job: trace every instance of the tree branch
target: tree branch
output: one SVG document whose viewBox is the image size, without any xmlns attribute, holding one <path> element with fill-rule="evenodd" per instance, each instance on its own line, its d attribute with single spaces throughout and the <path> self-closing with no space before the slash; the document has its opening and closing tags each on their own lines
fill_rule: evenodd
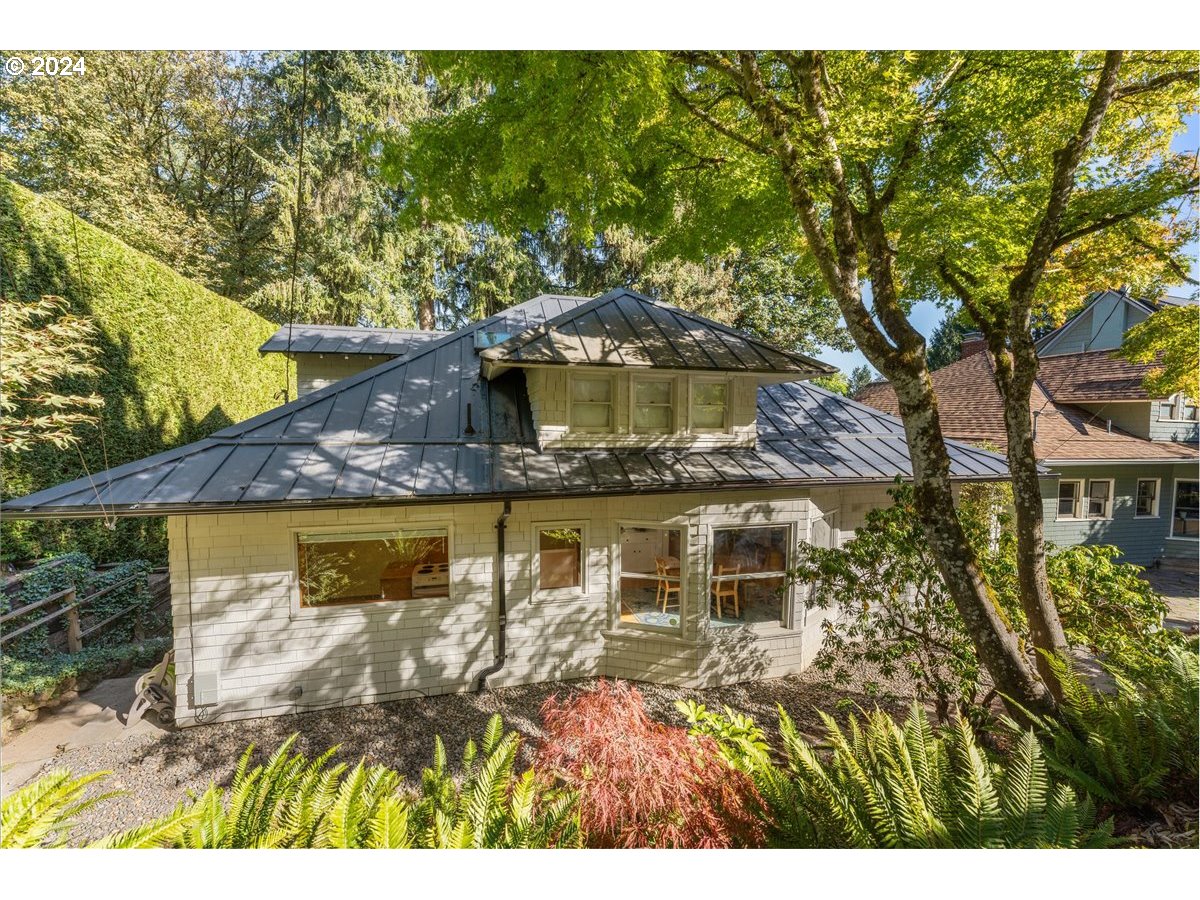
<svg viewBox="0 0 1200 900">
<path fill-rule="evenodd" d="M 718 133 L 761 155 L 773 155 L 770 148 L 743 135 L 723 124 L 708 112 L 696 105 L 680 90 L 673 84 L 669 89 L 671 94 L 688 112 Z"/>
</svg>

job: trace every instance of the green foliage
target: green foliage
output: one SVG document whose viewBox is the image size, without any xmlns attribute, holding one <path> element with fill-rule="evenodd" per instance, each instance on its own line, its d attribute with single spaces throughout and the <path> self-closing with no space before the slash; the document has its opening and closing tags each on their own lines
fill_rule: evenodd
<svg viewBox="0 0 1200 900">
<path fill-rule="evenodd" d="M 1168 665 L 1140 684 L 1114 672 L 1117 689 L 1116 696 L 1096 692 L 1058 659 L 1052 661 L 1063 688 L 1062 719 L 1038 719 L 1038 727 L 1051 768 L 1095 797 L 1127 812 L 1142 812 L 1156 804 L 1177 800 L 1194 803 L 1197 789 L 1197 769 L 1200 756 L 1200 685 L 1196 652 L 1172 647 L 1165 652 Z"/>
<path fill-rule="evenodd" d="M 1130 330 L 1125 336 L 1120 355 L 1134 363 L 1155 363 L 1154 367 L 1144 380 L 1144 388 L 1151 397 L 1166 397 L 1179 392 L 1193 398 L 1200 396 L 1200 305 L 1193 304 L 1186 306 L 1168 306 L 1153 314 Z"/>
<path fill-rule="evenodd" d="M 459 771 L 449 769 L 442 740 L 436 739 L 433 765 L 424 771 L 419 792 L 404 792 L 399 774 L 385 766 L 330 764 L 336 747 L 312 760 L 291 751 L 298 736 L 292 735 L 263 764 L 250 767 L 254 747 L 245 750 L 228 789 L 212 784 L 201 796 L 181 805 L 169 816 L 103 839 L 94 847 L 169 846 L 195 849 L 274 848 L 535 848 L 580 846 L 577 801 L 572 793 L 546 788 L 534 770 L 513 774 L 521 742 L 516 733 L 505 733 L 499 715 L 490 719 L 481 743 L 468 742 Z"/>
<path fill-rule="evenodd" d="M 927 349 L 928 366 L 932 372 L 960 360 L 963 336 L 973 329 L 966 320 L 965 314 L 961 309 L 956 313 L 949 314 L 940 322 L 930 339 Z"/>
<path fill-rule="evenodd" d="M 42 297 L 29 302 L 0 300 L 0 344 L 4 349 L 4 364 L 0 369 L 0 449 L 10 453 L 23 451 L 38 443 L 48 442 L 60 449 L 79 443 L 78 427 L 98 421 L 93 412 L 103 406 L 103 399 L 96 395 L 63 395 L 54 390 L 63 379 L 96 376 L 100 371 L 88 361 L 97 353 L 92 343 L 93 328 L 87 320 L 63 314 L 64 300 L 56 297 Z"/>
<path fill-rule="evenodd" d="M 74 778 L 67 769 L 56 769 L 4 798 L 0 807 L 0 848 L 9 849 L 64 845 L 76 815 L 113 794 L 108 794 L 87 798 L 88 785 L 104 777 L 105 772 Z"/>
<path fill-rule="evenodd" d="M 78 654 L 43 652 L 39 657 L 27 658 L 5 655 L 2 677 L 2 693 L 7 702 L 19 697 L 39 695 L 56 696 L 65 683 L 86 679 L 95 681 L 127 663 L 133 667 L 147 665 L 157 662 L 171 645 L 171 640 L 165 636 L 125 644 L 85 646 Z"/>
<path fill-rule="evenodd" d="M 65 298 L 73 314 L 93 321 L 100 376 L 63 380 L 61 390 L 71 395 L 95 392 L 105 399 L 99 427 L 76 451 L 62 452 L 52 447 L 38 447 L 6 460 L 4 496 L 18 496 L 168 449 L 270 408 L 284 383 L 283 361 L 274 355 L 261 359 L 256 349 L 273 331 L 273 326 L 230 301 L 218 297 L 81 220 L 76 220 L 58 205 L 8 181 L 0 180 L 0 255 L 5 263 L 0 274 L 6 295 L 25 299 L 51 293 Z M 3 536 L 5 559 L 27 559 L 66 549 L 80 549 L 102 562 L 140 556 L 157 562 L 165 559 L 165 533 L 160 519 L 122 519 L 111 529 L 95 523 L 5 521 Z"/>
<path fill-rule="evenodd" d="M 805 600 L 806 606 L 836 612 L 823 622 L 824 640 L 813 664 L 836 684 L 848 683 L 855 667 L 864 662 L 874 665 L 885 679 L 903 670 L 912 678 L 919 697 L 935 700 L 941 720 L 947 719 L 953 706 L 975 702 L 981 677 L 978 657 L 936 565 L 935 558 L 912 506 L 912 487 L 899 484 L 890 491 L 893 505 L 869 510 L 865 523 L 840 547 L 828 549 L 805 543 L 798 545 L 791 579 L 811 586 Z M 883 691 L 881 683 L 866 682 L 867 692 Z"/>
<path fill-rule="evenodd" d="M 761 733 L 744 722 L 732 724 L 702 710 L 693 717 L 693 729 L 732 746 L 728 754 L 741 758 L 755 780 L 772 827 L 772 842 L 780 847 L 933 848 L 1097 847 L 1112 844 L 1110 821 L 1097 826 L 1091 802 L 1066 785 L 1052 781 L 1043 754 L 1032 732 L 1022 733 L 1009 755 L 998 764 L 991 762 L 976 743 L 971 728 L 961 719 L 943 730 L 932 730 L 923 710 L 915 701 L 903 726 L 879 710 L 866 714 L 862 723 L 852 715 L 845 731 L 832 718 L 822 713 L 831 755 L 827 758 L 801 736 L 789 716 L 779 711 L 785 762 L 777 765 L 764 751 Z"/>
</svg>

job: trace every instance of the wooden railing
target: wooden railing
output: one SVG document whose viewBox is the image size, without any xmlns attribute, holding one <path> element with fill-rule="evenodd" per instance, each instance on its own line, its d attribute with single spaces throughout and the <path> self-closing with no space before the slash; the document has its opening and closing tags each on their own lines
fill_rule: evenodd
<svg viewBox="0 0 1200 900">
<path fill-rule="evenodd" d="M 97 633 L 135 610 L 146 609 L 145 604 L 139 601 L 83 628 L 81 620 L 81 609 L 105 595 L 145 578 L 145 575 L 133 575 L 82 598 L 78 597 L 76 587 L 72 586 L 52 594 L 42 599 L 10 611 L 0 616 L 0 627 L 12 621 L 58 604 L 58 608 L 12 630 L 4 630 L 0 637 L 0 645 L 40 627 L 54 623 L 65 618 L 65 638 L 68 652 L 73 654 L 82 651 L 84 638 Z"/>
</svg>

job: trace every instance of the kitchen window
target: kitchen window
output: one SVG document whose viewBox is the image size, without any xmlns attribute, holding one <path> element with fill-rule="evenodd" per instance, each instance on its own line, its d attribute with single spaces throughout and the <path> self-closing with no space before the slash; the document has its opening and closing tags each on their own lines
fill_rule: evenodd
<svg viewBox="0 0 1200 900">
<path fill-rule="evenodd" d="M 714 528 L 712 535 L 712 569 L 709 587 L 710 625 L 720 627 L 742 624 L 766 623 L 783 624 L 786 620 L 785 602 L 786 598 L 788 557 L 791 544 L 791 527 L 782 526 Z"/>
<path fill-rule="evenodd" d="M 446 528 L 366 533 L 300 533 L 297 538 L 297 556 L 299 601 L 301 608 L 320 608 L 399 600 L 444 599 L 449 597 L 449 534 Z"/>
<path fill-rule="evenodd" d="M 1138 479 L 1136 488 L 1135 505 L 1135 518 L 1157 517 L 1159 513 L 1159 493 L 1160 483 L 1159 479 Z"/>
<path fill-rule="evenodd" d="M 724 431 L 727 426 L 728 391 L 729 386 L 727 381 L 697 380 L 693 381 L 691 388 L 690 426 L 693 431 Z"/>
<path fill-rule="evenodd" d="M 1057 519 L 1077 519 L 1082 518 L 1081 500 L 1083 484 L 1083 480 L 1059 480 L 1058 496 Z"/>
<path fill-rule="evenodd" d="M 636 433 L 666 434 L 675 431 L 674 400 L 674 379 L 651 379 L 634 377 L 633 382 L 633 417 L 632 430 Z"/>
<path fill-rule="evenodd" d="M 684 563 L 682 529 L 673 527 L 620 525 L 619 530 L 619 544 L 617 552 L 619 617 L 621 624 L 650 629 L 677 632 L 681 631 Z"/>
<path fill-rule="evenodd" d="M 613 407 L 613 379 L 609 376 L 586 376 L 576 375 L 571 380 L 571 429 L 575 431 L 599 433 L 612 433 L 614 420 Z"/>
</svg>

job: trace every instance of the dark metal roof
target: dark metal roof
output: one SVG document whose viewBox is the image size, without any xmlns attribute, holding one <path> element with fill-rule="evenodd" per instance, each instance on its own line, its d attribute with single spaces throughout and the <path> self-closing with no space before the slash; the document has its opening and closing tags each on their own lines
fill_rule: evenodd
<svg viewBox="0 0 1200 900">
<path fill-rule="evenodd" d="M 258 349 L 261 353 L 278 352 L 332 354 L 375 355 L 394 357 L 409 356 L 433 342 L 447 337 L 452 332 L 301 324 L 283 326 Z"/>
<path fill-rule="evenodd" d="M 836 368 L 802 354 L 782 350 L 722 324 L 627 290 L 617 289 L 481 352 L 487 376 L 508 366 L 539 365 L 579 365 L 749 372 L 809 376 L 835 373 Z"/>
<path fill-rule="evenodd" d="M 784 383 L 759 388 L 759 439 L 756 448 L 707 451 L 665 450 L 538 450 L 522 371 L 510 371 L 484 381 L 472 335 L 481 328 L 519 333 L 589 302 L 579 297 L 542 296 L 447 336 L 408 358 L 387 362 L 188 445 L 5 503 L 0 509 L 12 517 L 132 515 L 398 502 L 585 495 L 889 481 L 911 473 L 902 425 L 890 416 L 807 383 Z M 951 444 L 952 476 L 968 480 L 1007 477 L 1003 457 L 967 446 Z"/>
</svg>

